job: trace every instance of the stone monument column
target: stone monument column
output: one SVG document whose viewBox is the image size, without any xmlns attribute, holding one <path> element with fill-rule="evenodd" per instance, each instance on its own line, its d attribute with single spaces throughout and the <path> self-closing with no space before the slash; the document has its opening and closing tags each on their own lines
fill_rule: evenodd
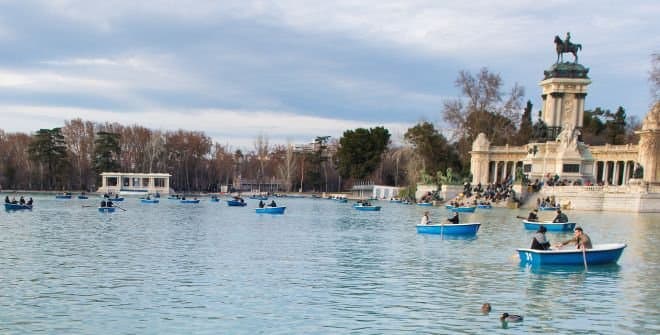
<svg viewBox="0 0 660 335">
<path fill-rule="evenodd" d="M 587 94 L 587 89 L 591 81 L 588 77 L 588 69 L 580 64 L 574 63 L 556 63 L 548 70 L 544 71 L 545 77 L 540 83 L 542 90 L 542 95 L 544 102 L 542 108 L 542 119 L 548 125 L 549 138 L 554 138 L 559 135 L 563 126 L 567 123 L 571 125 L 576 129 L 580 130 L 583 126 L 584 104 L 584 100 Z"/>
<path fill-rule="evenodd" d="M 660 183 L 660 177 L 660 103 L 658 101 L 644 119 L 641 130 L 636 132 L 640 137 L 639 146 L 638 161 L 643 169 L 643 180 L 650 183 Z"/>
<path fill-rule="evenodd" d="M 490 143 L 484 133 L 480 133 L 473 143 L 471 153 L 471 164 L 472 184 L 475 185 L 478 183 L 485 185 L 489 183 L 489 157 Z M 495 164 L 495 166 L 495 171 L 497 168 Z"/>
</svg>

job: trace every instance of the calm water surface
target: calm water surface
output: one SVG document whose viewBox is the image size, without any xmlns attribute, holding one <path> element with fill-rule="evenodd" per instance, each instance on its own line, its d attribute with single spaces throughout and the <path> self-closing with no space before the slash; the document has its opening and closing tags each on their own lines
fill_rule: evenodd
<svg viewBox="0 0 660 335">
<path fill-rule="evenodd" d="M 157 205 L 140 204 L 136 198 L 118 204 L 127 210 L 108 215 L 96 212 L 97 200 L 59 200 L 37 195 L 34 211 L 0 212 L 0 334 L 396 334 L 400 333 L 433 334 L 462 333 L 527 334 L 531 333 L 592 334 L 660 334 L 659 215 L 568 211 L 569 218 L 578 222 L 596 243 L 621 242 L 629 244 L 617 265 L 590 267 L 587 273 L 580 267 L 527 268 L 519 265 L 514 248 L 529 246 L 533 234 L 513 218 L 526 212 L 503 209 L 483 210 L 462 216 L 463 220 L 483 223 L 477 237 L 468 240 L 416 234 L 415 227 L 425 208 L 381 202 L 382 212 L 360 212 L 331 200 L 285 198 L 275 199 L 288 208 L 285 215 L 255 215 L 256 200 L 248 200 L 248 207 L 227 207 L 225 202 L 213 203 L 204 198 L 197 206 L 164 199 Z M 498 318 L 502 312 L 525 315 L 524 322 L 503 327 Z M 571 237 L 571 233 L 548 233 L 551 243 Z M 431 218 L 437 220 L 448 215 L 443 208 L 431 208 Z M 486 316 L 479 309 L 484 302 L 492 303 L 493 311 Z"/>
</svg>

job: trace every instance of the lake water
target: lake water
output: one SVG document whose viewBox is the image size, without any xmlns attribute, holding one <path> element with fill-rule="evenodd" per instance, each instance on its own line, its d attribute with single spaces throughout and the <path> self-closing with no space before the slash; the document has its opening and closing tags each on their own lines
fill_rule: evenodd
<svg viewBox="0 0 660 335">
<path fill-rule="evenodd" d="M 127 210 L 105 215 L 96 211 L 97 200 L 62 200 L 37 195 L 34 211 L 0 212 L 0 334 L 442 334 L 455 333 L 538 334 L 660 334 L 660 272 L 660 215 L 567 211 L 569 218 L 578 222 L 596 243 L 621 242 L 629 244 L 617 265 L 591 266 L 586 273 L 582 267 L 527 268 L 519 265 L 514 248 L 529 247 L 533 232 L 524 230 L 516 215 L 526 215 L 526 211 L 502 209 L 479 210 L 474 214 L 461 214 L 463 222 L 476 221 L 483 223 L 475 239 L 459 239 L 417 234 L 415 228 L 424 210 L 431 210 L 431 219 L 447 218 L 447 210 L 378 202 L 384 208 L 379 212 L 362 212 L 352 209 L 351 204 L 319 199 L 275 198 L 279 205 L 288 206 L 285 215 L 259 215 L 254 212 L 257 200 L 248 200 L 248 207 L 228 207 L 224 201 L 216 204 L 205 199 L 198 205 L 182 204 L 162 198 L 160 204 L 148 205 L 130 198 L 118 205 Z M 502 312 L 524 315 L 524 321 L 503 327 L 498 318 Z M 573 233 L 547 233 L 552 243 L 569 238 Z M 481 314 L 480 307 L 486 301 L 494 307 L 490 315 Z M 552 212 L 540 214 L 552 218 Z"/>
</svg>

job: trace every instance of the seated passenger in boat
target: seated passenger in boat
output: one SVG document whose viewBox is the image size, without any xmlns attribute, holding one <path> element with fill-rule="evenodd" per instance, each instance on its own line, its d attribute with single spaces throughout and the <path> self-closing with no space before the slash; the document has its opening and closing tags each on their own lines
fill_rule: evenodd
<svg viewBox="0 0 660 335">
<path fill-rule="evenodd" d="M 277 207 L 277 206 L 274 200 L 273 199 L 269 206 L 272 207 Z"/>
<path fill-rule="evenodd" d="M 8 196 L 6 196 L 5 199 L 5 203 L 9 203 L 7 204 L 11 203 L 11 202 Z"/>
<path fill-rule="evenodd" d="M 550 249 L 550 243 L 547 239 L 545 234 L 547 230 L 546 226 L 541 225 L 535 234 L 533 238 L 532 243 L 530 248 L 536 250 L 546 250 Z"/>
<path fill-rule="evenodd" d="M 567 216 L 559 209 L 558 208 L 556 217 L 553 219 L 553 223 L 565 223 L 569 221 Z"/>
<path fill-rule="evenodd" d="M 447 219 L 449 223 L 454 224 L 458 224 L 459 222 L 459 216 L 458 212 L 454 212 L 454 216 L 451 218 L 449 218 Z"/>
<path fill-rule="evenodd" d="M 27 205 L 31 206 L 33 204 L 33 200 L 31 196 L 27 202 Z"/>
</svg>

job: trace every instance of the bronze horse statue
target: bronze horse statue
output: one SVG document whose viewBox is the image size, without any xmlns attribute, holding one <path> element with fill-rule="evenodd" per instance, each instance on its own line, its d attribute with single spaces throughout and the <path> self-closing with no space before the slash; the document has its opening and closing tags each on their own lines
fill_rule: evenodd
<svg viewBox="0 0 660 335">
<path fill-rule="evenodd" d="M 565 42 L 558 36 L 556 34 L 554 41 L 555 45 L 556 43 L 557 59 L 556 63 L 559 63 L 560 57 L 563 62 L 563 53 L 572 53 L 575 59 L 573 63 L 577 63 L 578 59 L 577 51 L 582 49 L 581 44 L 575 44 L 568 42 L 570 41 Z"/>
</svg>

